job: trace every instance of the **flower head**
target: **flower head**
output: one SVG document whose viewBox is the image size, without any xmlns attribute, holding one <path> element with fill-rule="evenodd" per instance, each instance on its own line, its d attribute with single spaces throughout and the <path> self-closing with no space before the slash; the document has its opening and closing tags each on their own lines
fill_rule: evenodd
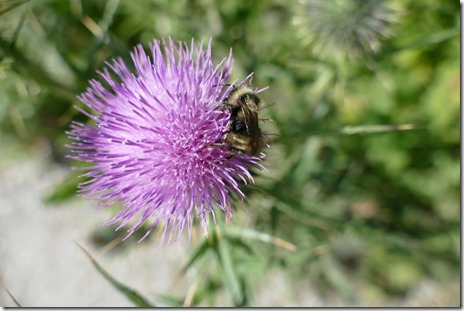
<svg viewBox="0 0 464 311">
<path fill-rule="evenodd" d="M 352 59 L 363 57 L 367 57 L 378 52 L 381 46 L 381 39 L 393 36 L 392 26 L 399 21 L 400 12 L 392 8 L 392 1 L 384 0 L 334 0 L 330 1 L 320 0 L 300 0 L 301 6 L 298 14 L 294 21 L 296 25 L 301 25 L 300 32 L 311 45 L 315 53 L 324 55 L 336 53 L 342 54 L 346 54 Z"/>
<path fill-rule="evenodd" d="M 73 122 L 69 135 L 73 142 L 70 146 L 73 159 L 90 163 L 84 176 L 89 177 L 89 181 L 80 184 L 80 192 L 87 197 L 98 200 L 100 207 L 122 202 L 123 210 L 108 224 L 119 224 L 118 229 L 132 223 L 129 235 L 144 223 L 150 224 L 147 235 L 161 222 L 165 225 L 162 239 L 168 234 L 170 240 L 174 231 L 178 231 L 177 239 L 186 227 L 190 236 L 192 224 L 195 214 L 200 218 L 205 233 L 207 233 L 209 215 L 214 215 L 215 205 L 221 209 L 227 221 L 232 218 L 231 195 L 235 194 L 243 199 L 244 195 L 240 190 L 237 180 L 254 182 L 248 170 L 249 165 L 259 166 L 260 157 L 251 157 L 244 154 L 232 155 L 227 146 L 220 141 L 227 130 L 230 113 L 216 109 L 233 87 L 225 87 L 229 77 L 233 60 L 231 55 L 216 66 L 212 64 L 210 43 L 204 50 L 203 43 L 196 47 L 192 39 L 191 45 L 169 41 L 155 41 L 151 46 L 151 57 L 146 54 L 142 46 L 138 45 L 130 55 L 136 72 L 131 72 L 126 64 L 120 59 L 114 60 L 100 73 L 109 87 L 95 80 L 90 81 L 90 86 L 78 99 L 94 112 L 83 112 L 93 120 L 94 125 Z"/>
</svg>

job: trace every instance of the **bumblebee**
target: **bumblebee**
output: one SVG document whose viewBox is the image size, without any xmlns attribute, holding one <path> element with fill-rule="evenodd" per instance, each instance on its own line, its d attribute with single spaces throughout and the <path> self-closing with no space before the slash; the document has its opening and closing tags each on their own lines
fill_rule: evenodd
<svg viewBox="0 0 464 311">
<path fill-rule="evenodd" d="M 218 107 L 219 110 L 228 110 L 230 113 L 230 120 L 228 126 L 228 131 L 223 135 L 222 140 L 233 154 L 245 154 L 251 156 L 258 156 L 263 143 L 263 138 L 259 124 L 258 112 L 259 108 L 262 104 L 262 100 L 255 91 L 246 86 L 240 86 L 238 87 L 233 87 L 228 96 Z"/>
</svg>

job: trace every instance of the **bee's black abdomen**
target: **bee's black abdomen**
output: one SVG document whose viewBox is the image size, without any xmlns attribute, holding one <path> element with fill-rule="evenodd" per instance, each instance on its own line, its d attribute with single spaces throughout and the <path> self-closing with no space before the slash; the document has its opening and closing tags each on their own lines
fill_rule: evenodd
<svg viewBox="0 0 464 311">
<path fill-rule="evenodd" d="M 231 125 L 231 129 L 236 132 L 242 134 L 247 134 L 247 127 L 245 122 L 241 120 L 235 120 Z"/>
</svg>

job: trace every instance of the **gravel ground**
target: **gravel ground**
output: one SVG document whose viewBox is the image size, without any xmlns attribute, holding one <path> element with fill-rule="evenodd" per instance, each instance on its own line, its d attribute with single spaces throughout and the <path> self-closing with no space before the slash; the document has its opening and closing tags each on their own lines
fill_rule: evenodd
<svg viewBox="0 0 464 311">
<path fill-rule="evenodd" d="M 174 245 L 167 251 L 146 243 L 129 248 L 127 252 L 112 252 L 110 256 L 99 256 L 99 252 L 89 240 L 89 232 L 97 230 L 111 217 L 109 211 L 98 210 L 90 202 L 77 198 L 63 203 L 50 205 L 44 202 L 44 197 L 57 184 L 61 182 L 67 173 L 66 169 L 52 163 L 46 150 L 38 148 L 32 154 L 18 153 L 18 150 L 9 150 L 10 154 L 0 162 L 0 233 L 2 237 L 0 247 L 0 281 L 17 299 L 24 307 L 106 307 L 110 306 L 129 307 L 134 305 L 117 291 L 97 272 L 83 252 L 77 247 L 76 242 L 88 249 L 105 268 L 121 281 L 145 293 L 168 292 L 172 277 L 182 263 L 186 248 L 180 243 Z M 0 290 L 0 305 L 5 306 L 14 306 L 13 300 Z M 146 281 L 140 283 L 140 278 Z"/>
<path fill-rule="evenodd" d="M 111 216 L 110 211 L 96 209 L 93 204 L 78 198 L 60 204 L 48 205 L 42 198 L 67 175 L 67 169 L 52 162 L 47 147 L 38 143 L 32 151 L 26 152 L 13 145 L 2 144 L 2 153 L 0 160 L 0 283 L 12 293 L 23 307 L 133 307 L 132 303 L 116 290 L 97 272 L 83 252 L 77 247 L 76 242 L 87 248 L 104 267 L 118 280 L 138 291 L 156 304 L 156 293 L 174 294 L 182 297 L 187 291 L 192 281 L 187 274 L 175 285 L 173 280 L 185 262 L 188 246 L 184 240 L 166 248 L 160 248 L 150 243 L 143 243 L 126 248 L 123 252 L 102 253 L 90 240 L 89 233 L 99 229 Z M 253 306 L 344 306 L 344 301 L 321 299 L 307 283 L 296 287 L 282 272 L 271 271 L 264 277 L 262 288 L 255 294 Z M 425 281 L 403 301 L 383 301 L 384 306 L 459 306 L 459 290 L 454 283 L 444 286 L 431 281 Z M 5 290 L 0 289 L 0 306 L 11 307 L 16 305 Z"/>
</svg>

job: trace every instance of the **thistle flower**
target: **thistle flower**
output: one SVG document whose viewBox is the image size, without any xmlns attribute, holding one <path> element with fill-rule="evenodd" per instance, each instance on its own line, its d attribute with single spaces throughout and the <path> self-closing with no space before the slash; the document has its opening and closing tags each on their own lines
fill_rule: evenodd
<svg viewBox="0 0 464 311">
<path fill-rule="evenodd" d="M 352 60 L 362 56 L 366 57 L 372 54 L 380 51 L 381 43 L 381 39 L 393 36 L 392 25 L 398 22 L 400 16 L 399 11 L 390 8 L 392 1 L 380 0 L 334 0 L 330 1 L 320 0 L 300 0 L 301 6 L 299 12 L 295 18 L 294 23 L 300 26 L 300 32 L 303 36 L 306 42 L 310 44 L 316 54 L 321 54 L 326 55 L 335 53 L 342 54 L 347 54 Z"/>
<path fill-rule="evenodd" d="M 236 195 L 242 200 L 245 196 L 240 190 L 237 180 L 253 183 L 253 178 L 248 170 L 249 166 L 260 166 L 259 162 L 263 156 L 231 155 L 226 145 L 220 143 L 223 135 L 227 130 L 230 114 L 216 109 L 233 87 L 225 88 L 233 62 L 231 54 L 215 67 L 211 61 L 211 41 L 205 51 L 202 44 L 196 48 L 193 39 L 190 46 L 183 42 L 174 43 L 170 38 L 167 42 L 155 41 L 151 46 L 151 59 L 141 46 L 137 46 L 131 54 L 135 75 L 122 60 L 118 59 L 106 64 L 112 70 L 105 69 L 100 74 L 109 86 L 109 90 L 96 80 L 91 80 L 89 89 L 78 97 L 93 113 L 83 111 L 96 125 L 90 125 L 73 122 L 69 135 L 73 142 L 70 146 L 71 158 L 92 164 L 84 169 L 89 171 L 82 176 L 90 177 L 89 181 L 80 184 L 80 193 L 89 198 L 97 200 L 102 207 L 122 202 L 123 210 L 107 224 L 119 224 L 117 230 L 132 222 L 128 236 L 145 223 L 150 225 L 145 237 L 161 222 L 165 225 L 161 243 L 167 234 L 170 242 L 173 233 L 177 231 L 177 239 L 186 227 L 190 236 L 194 216 L 198 215 L 206 235 L 210 213 L 215 221 L 214 208 L 219 207 L 228 222 L 232 218 L 231 196 Z"/>
</svg>

